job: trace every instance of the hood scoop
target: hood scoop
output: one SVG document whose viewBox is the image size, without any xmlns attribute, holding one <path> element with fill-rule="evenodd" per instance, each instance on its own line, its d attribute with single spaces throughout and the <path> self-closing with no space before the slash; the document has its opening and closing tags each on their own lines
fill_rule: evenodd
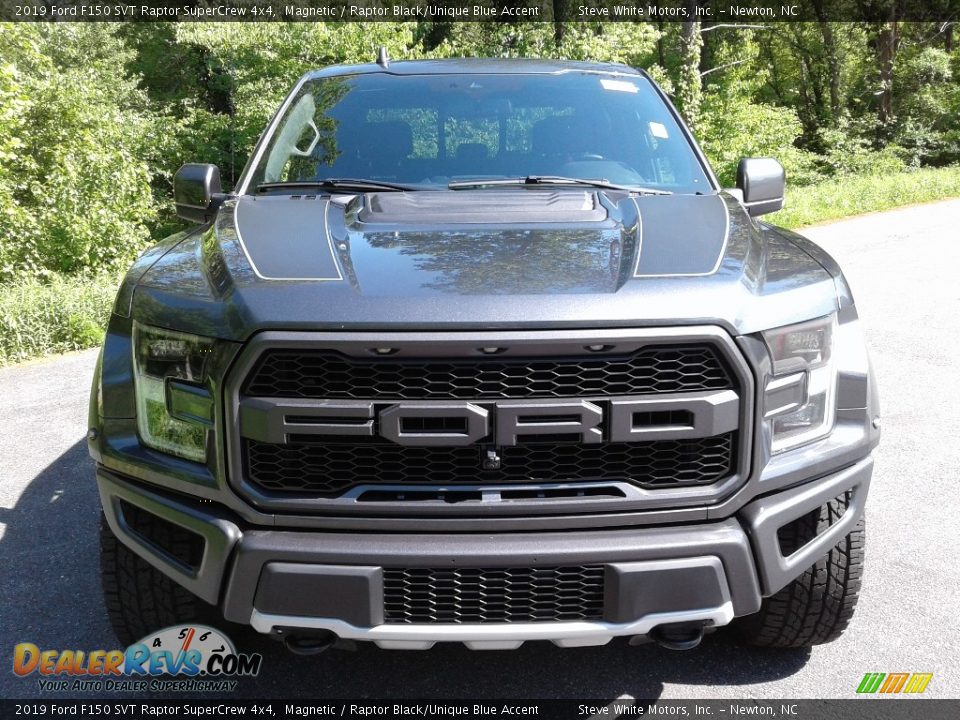
<svg viewBox="0 0 960 720">
<path fill-rule="evenodd" d="M 607 219 L 607 209 L 600 203 L 596 192 L 579 192 L 569 191 L 547 192 L 541 189 L 512 189 L 506 190 L 486 189 L 480 190 L 367 193 L 357 219 L 366 224 L 423 225 L 426 219 L 434 225 L 480 224 L 538 224 L 600 222 Z"/>
</svg>

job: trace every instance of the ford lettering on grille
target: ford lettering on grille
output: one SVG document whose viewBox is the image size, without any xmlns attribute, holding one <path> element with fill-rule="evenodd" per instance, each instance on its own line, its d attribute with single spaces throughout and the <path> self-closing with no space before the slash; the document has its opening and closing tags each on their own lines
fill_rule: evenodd
<svg viewBox="0 0 960 720">
<path fill-rule="evenodd" d="M 361 333 L 263 333 L 245 348 L 228 382 L 228 461 L 233 485 L 265 509 L 383 512 L 430 516 L 484 505 L 484 515 L 512 515 L 576 504 L 583 512 L 665 507 L 711 500 L 729 492 L 744 480 L 750 457 L 750 435 L 740 430 L 751 423 L 752 391 L 748 369 L 733 342 L 722 330 L 706 327 L 571 332 L 427 333 L 369 337 Z"/>
<path fill-rule="evenodd" d="M 564 436 L 586 444 L 606 442 L 628 442 L 709 437 L 734 430 L 738 425 L 739 397 L 734 390 L 721 390 L 641 398 L 631 397 L 588 400 L 520 400 L 485 402 L 443 402 L 415 401 L 387 404 L 364 401 L 310 401 L 268 398 L 244 398 L 240 405 L 240 433 L 244 438 L 271 443 L 288 443 L 314 436 L 378 436 L 403 446 L 460 446 L 482 443 L 505 448 L 542 437 Z"/>
</svg>

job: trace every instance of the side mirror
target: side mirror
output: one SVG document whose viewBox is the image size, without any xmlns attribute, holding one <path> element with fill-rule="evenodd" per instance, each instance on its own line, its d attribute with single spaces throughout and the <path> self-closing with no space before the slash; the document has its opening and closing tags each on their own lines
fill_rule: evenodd
<svg viewBox="0 0 960 720">
<path fill-rule="evenodd" d="M 785 184 L 785 171 L 781 164 L 773 158 L 745 158 L 740 161 L 737 169 L 736 186 L 742 193 L 742 202 L 751 216 L 758 216 L 781 210 L 784 204 Z"/>
<path fill-rule="evenodd" d="M 200 223 L 206 222 L 213 217 L 225 197 L 222 192 L 222 188 L 219 169 L 213 164 L 184 164 L 177 172 L 174 178 L 174 198 L 177 215 L 184 219 Z"/>
</svg>

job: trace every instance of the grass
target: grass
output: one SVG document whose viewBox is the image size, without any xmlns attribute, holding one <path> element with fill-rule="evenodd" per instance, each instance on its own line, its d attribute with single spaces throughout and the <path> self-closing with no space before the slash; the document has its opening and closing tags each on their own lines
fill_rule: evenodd
<svg viewBox="0 0 960 720">
<path fill-rule="evenodd" d="M 57 277 L 45 282 L 30 280 L 0 285 L 0 367 L 45 355 L 93 347 L 100 344 L 119 280 L 114 275 Z M 946 168 L 932 168 L 886 175 L 844 177 L 805 187 L 788 189 L 787 208 L 764 219 L 781 226 L 796 228 L 841 218 L 913 204 L 960 196 L 960 165 Z"/>
<path fill-rule="evenodd" d="M 45 355 L 93 347 L 100 344 L 119 281 L 115 276 L 85 276 L 81 277 L 57 277 L 45 282 L 35 280 L 21 281 L 0 285 L 0 365 L 6 365 Z"/>
<path fill-rule="evenodd" d="M 791 188 L 788 182 L 786 208 L 763 219 L 774 224 L 794 229 L 841 218 L 885 210 L 912 204 L 927 202 L 960 196 L 960 165 L 942 168 L 928 168 L 885 175 L 853 176 L 834 179 L 806 187 Z"/>
</svg>

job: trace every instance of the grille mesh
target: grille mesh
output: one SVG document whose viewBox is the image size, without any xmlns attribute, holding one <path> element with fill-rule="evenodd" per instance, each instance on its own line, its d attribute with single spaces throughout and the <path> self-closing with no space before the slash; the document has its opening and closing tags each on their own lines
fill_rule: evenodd
<svg viewBox="0 0 960 720">
<path fill-rule="evenodd" d="M 586 445 L 575 443 L 536 443 L 500 448 L 501 470 L 482 470 L 479 447 L 473 446 L 451 447 L 402 446 L 387 442 L 352 442 L 280 445 L 250 440 L 245 441 L 248 478 L 267 491 L 318 493 L 338 493 L 360 484 L 488 484 L 539 481 L 556 482 L 594 480 L 601 481 L 627 481 L 643 487 L 655 488 L 710 484 L 732 473 L 735 464 L 733 432 L 708 438 L 664 441 Z"/>
<path fill-rule="evenodd" d="M 386 623 L 447 623 L 550 622 L 600 619 L 603 614 L 604 588 L 603 566 L 569 566 L 565 567 L 531 568 L 437 569 L 423 568 L 401 569 L 384 569 L 384 609 Z"/>
<path fill-rule="evenodd" d="M 500 399 L 511 398 L 603 396 L 727 389 L 733 386 L 731 376 L 715 349 L 706 345 L 646 347 L 628 356 L 595 358 L 545 359 L 519 359 L 490 357 L 439 361 L 434 360 L 356 359 L 329 350 L 267 350 L 258 362 L 243 389 L 244 394 L 253 396 L 334 399 Z"/>
</svg>

